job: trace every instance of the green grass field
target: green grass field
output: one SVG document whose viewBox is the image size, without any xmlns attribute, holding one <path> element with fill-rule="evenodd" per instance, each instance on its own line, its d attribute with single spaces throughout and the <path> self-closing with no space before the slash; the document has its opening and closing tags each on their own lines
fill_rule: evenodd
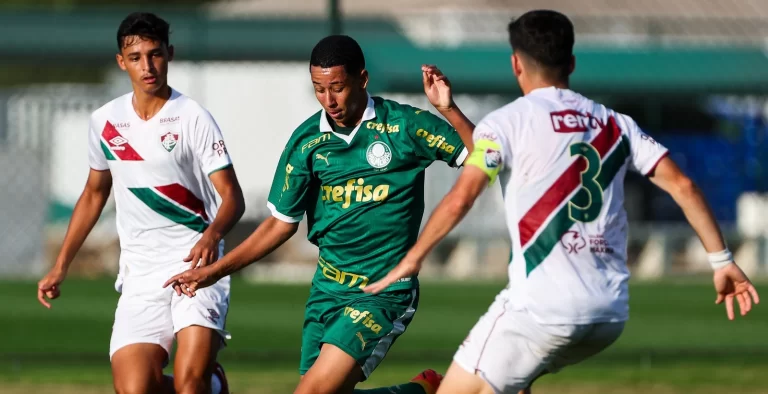
<svg viewBox="0 0 768 394">
<path fill-rule="evenodd" d="M 729 323 L 721 306 L 714 306 L 714 294 L 709 283 L 685 281 L 653 284 L 635 283 L 631 286 L 631 318 L 621 339 L 610 349 L 592 360 L 540 380 L 536 385 L 539 393 L 768 393 L 768 315 L 761 304 L 746 318 Z M 37 304 L 35 282 L 0 282 L 0 393 L 109 393 L 112 387 L 107 353 L 114 310 L 118 296 L 112 288 L 112 279 L 93 281 L 72 279 L 65 283 L 61 297 L 50 311 Z M 232 303 L 227 325 L 234 337 L 220 358 L 227 369 L 234 393 L 290 393 L 296 382 L 304 301 L 308 293 L 308 286 L 251 285 L 237 280 L 233 282 Z M 504 284 L 431 283 L 423 285 L 420 307 L 412 324 L 364 387 L 403 383 L 425 368 L 446 369 L 457 346 Z"/>
</svg>

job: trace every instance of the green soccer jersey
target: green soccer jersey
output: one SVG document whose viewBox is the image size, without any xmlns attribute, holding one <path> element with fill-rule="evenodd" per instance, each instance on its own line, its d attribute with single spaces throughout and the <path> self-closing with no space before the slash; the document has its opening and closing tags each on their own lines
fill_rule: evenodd
<svg viewBox="0 0 768 394">
<path fill-rule="evenodd" d="M 319 247 L 320 254 L 313 284 L 324 291 L 343 294 L 358 293 L 367 285 L 380 279 L 396 266 L 417 239 L 424 210 L 424 170 L 436 159 L 455 167 L 461 166 L 468 153 L 457 132 L 446 122 L 429 112 L 378 97 L 369 98 L 362 122 L 348 135 L 334 132 L 323 110 L 312 116 L 295 130 L 282 153 L 274 178 L 268 200 L 268 205 L 274 216 L 286 222 L 299 222 L 306 213 L 308 224 L 308 240 Z M 388 290 L 408 289 L 417 286 L 416 278 L 405 278 L 392 285 Z"/>
</svg>

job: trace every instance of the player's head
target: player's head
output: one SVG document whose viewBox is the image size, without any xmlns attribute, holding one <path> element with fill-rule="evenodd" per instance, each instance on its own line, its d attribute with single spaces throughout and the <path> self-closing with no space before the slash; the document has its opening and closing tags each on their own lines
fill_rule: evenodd
<svg viewBox="0 0 768 394">
<path fill-rule="evenodd" d="M 570 20 L 564 15 L 556 11 L 542 10 L 528 12 L 511 21 L 508 27 L 509 40 L 513 50 L 512 60 L 513 70 L 524 93 L 541 85 L 567 85 L 569 77 L 575 68 L 575 59 L 573 55 L 574 37 L 574 29 Z"/>
<path fill-rule="evenodd" d="M 367 95 L 366 88 L 368 81 L 368 73 L 365 67 L 365 60 L 362 49 L 355 40 L 348 36 L 342 35 L 334 35 L 321 39 L 312 50 L 310 61 L 310 73 L 316 96 L 318 100 L 328 114 L 338 124 L 346 126 L 353 126 L 360 120 L 367 104 Z"/>
<path fill-rule="evenodd" d="M 166 21 L 151 13 L 136 12 L 129 15 L 121 22 L 117 32 L 117 39 L 118 49 L 117 60 L 119 67 L 127 72 L 135 88 L 148 93 L 154 93 L 166 85 L 167 81 L 168 62 L 173 59 L 173 47 L 169 45 L 169 25 Z"/>
</svg>

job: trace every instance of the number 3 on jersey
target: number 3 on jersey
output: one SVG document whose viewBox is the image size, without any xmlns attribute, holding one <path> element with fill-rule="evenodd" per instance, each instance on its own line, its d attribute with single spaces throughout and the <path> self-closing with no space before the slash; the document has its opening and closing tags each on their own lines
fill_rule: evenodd
<svg viewBox="0 0 768 394">
<path fill-rule="evenodd" d="M 580 188 L 576 194 L 568 203 L 569 217 L 575 221 L 582 222 L 590 222 L 594 220 L 598 217 L 603 205 L 603 189 L 596 179 L 600 173 L 602 164 L 600 155 L 596 148 L 587 142 L 578 142 L 570 146 L 570 152 L 571 156 L 579 156 L 586 161 L 586 168 L 580 172 Z"/>
</svg>

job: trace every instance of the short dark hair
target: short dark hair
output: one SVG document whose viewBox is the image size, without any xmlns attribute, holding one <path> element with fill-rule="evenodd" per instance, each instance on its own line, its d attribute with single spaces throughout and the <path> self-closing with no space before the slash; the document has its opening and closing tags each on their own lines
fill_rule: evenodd
<svg viewBox="0 0 768 394">
<path fill-rule="evenodd" d="M 142 12 L 135 12 L 127 16 L 120 24 L 117 33 L 117 40 L 118 50 L 122 50 L 125 44 L 125 37 L 137 36 L 154 41 L 159 41 L 167 46 L 169 45 L 169 36 L 170 26 L 166 21 L 154 14 Z"/>
<path fill-rule="evenodd" d="M 315 46 L 312 51 L 310 59 L 310 67 L 315 66 L 323 68 L 328 68 L 338 66 L 343 66 L 347 74 L 356 75 L 360 73 L 365 67 L 365 58 L 362 50 L 358 43 L 351 37 L 344 35 L 331 35 L 320 40 Z"/>
<path fill-rule="evenodd" d="M 558 12 L 549 10 L 530 11 L 511 21 L 508 26 L 509 40 L 513 51 L 522 53 L 534 61 L 549 74 L 555 77 L 567 79 L 569 75 L 575 37 L 573 25 L 566 15 Z"/>
</svg>

